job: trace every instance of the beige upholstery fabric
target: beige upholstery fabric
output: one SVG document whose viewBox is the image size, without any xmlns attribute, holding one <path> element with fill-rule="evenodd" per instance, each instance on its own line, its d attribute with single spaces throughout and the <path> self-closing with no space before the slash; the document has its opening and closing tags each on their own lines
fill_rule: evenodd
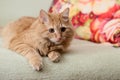
<svg viewBox="0 0 120 80">
<path fill-rule="evenodd" d="M 32 69 L 27 62 L 26 59 L 12 51 L 6 49 L 0 46 L 0 80 L 119 80 L 120 78 L 120 48 L 114 48 L 108 45 L 91 43 L 91 42 L 79 40 L 76 40 L 74 39 L 71 45 L 71 46 L 66 54 L 62 55 L 62 58 L 60 62 L 58 63 L 52 63 L 48 58 L 44 57 L 44 67 L 42 71 L 41 72 L 37 72 Z M 0 43 L 2 43 L 1 41 Z"/>
</svg>

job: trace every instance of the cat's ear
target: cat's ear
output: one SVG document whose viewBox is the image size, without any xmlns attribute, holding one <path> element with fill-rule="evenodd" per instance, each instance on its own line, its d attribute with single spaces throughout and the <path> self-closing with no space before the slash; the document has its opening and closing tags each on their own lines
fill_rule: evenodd
<svg viewBox="0 0 120 80">
<path fill-rule="evenodd" d="M 69 21 L 69 8 L 66 8 L 62 13 L 61 11 L 61 15 L 62 19 L 66 22 Z"/>
<path fill-rule="evenodd" d="M 48 13 L 43 10 L 41 10 L 39 16 L 40 21 L 45 24 L 48 24 L 49 22 L 49 18 Z"/>
</svg>

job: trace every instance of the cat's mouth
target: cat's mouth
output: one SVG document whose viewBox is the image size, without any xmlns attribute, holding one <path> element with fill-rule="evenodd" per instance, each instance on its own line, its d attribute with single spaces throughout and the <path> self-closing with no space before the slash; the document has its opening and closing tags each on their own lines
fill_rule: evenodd
<svg viewBox="0 0 120 80">
<path fill-rule="evenodd" d="M 56 38 L 51 38 L 50 41 L 56 44 L 61 44 L 64 40 L 65 38 L 58 39 Z"/>
<path fill-rule="evenodd" d="M 61 44 L 62 42 L 59 41 L 58 43 L 58 41 L 53 43 L 57 44 Z"/>
<path fill-rule="evenodd" d="M 50 41 L 56 44 L 58 44 L 62 43 L 62 40 L 56 41 L 58 40 L 50 39 Z"/>
</svg>

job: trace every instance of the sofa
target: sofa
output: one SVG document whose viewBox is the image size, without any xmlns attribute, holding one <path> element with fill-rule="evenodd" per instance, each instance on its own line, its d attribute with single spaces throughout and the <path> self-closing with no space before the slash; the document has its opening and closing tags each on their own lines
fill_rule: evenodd
<svg viewBox="0 0 120 80">
<path fill-rule="evenodd" d="M 43 57 L 44 63 L 44 67 L 42 71 L 34 71 L 29 64 L 25 58 L 18 54 L 14 52 L 3 47 L 2 38 L 0 38 L 0 80 L 120 80 L 120 48 L 117 48 L 113 47 L 108 43 L 104 43 L 100 44 L 91 42 L 89 41 L 74 39 L 73 40 L 71 43 L 71 45 L 66 53 L 62 55 L 61 61 L 58 63 L 54 63 L 50 61 L 47 57 Z M 21 16 L 37 16 L 39 12 L 40 9 L 43 9 L 48 10 L 52 0 L 44 1 L 46 0 L 30 0 L 9 0 L 11 1 L 5 0 L 1 0 L 0 3 L 0 11 L 1 9 L 0 18 L 0 22 L 1 26 L 3 26 L 9 22 L 13 20 L 15 20 Z"/>
</svg>

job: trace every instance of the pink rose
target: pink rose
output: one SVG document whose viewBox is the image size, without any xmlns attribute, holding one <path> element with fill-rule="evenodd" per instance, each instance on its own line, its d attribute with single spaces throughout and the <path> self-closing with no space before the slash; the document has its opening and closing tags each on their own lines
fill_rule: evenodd
<svg viewBox="0 0 120 80">
<path fill-rule="evenodd" d="M 120 43 L 120 19 L 119 18 L 117 19 L 113 19 L 108 22 L 104 25 L 102 33 L 104 33 L 106 35 L 107 41 L 109 41 L 113 43 Z"/>
</svg>

